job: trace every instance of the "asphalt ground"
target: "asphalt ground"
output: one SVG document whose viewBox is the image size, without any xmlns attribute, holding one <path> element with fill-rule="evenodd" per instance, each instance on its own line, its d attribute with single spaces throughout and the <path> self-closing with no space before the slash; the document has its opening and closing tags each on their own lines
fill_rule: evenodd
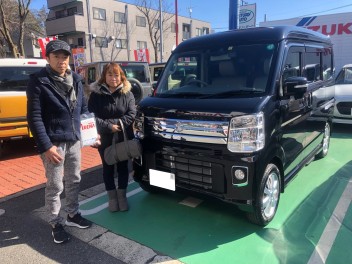
<svg viewBox="0 0 352 264">
<path fill-rule="evenodd" d="M 73 236 L 69 243 L 61 245 L 54 244 L 51 234 L 51 228 L 44 220 L 33 214 L 33 211 L 44 206 L 44 188 L 8 200 L 0 204 L 0 209 L 5 210 L 4 214 L 0 216 L 0 253 L 1 263 L 5 264 L 20 263 L 124 263 L 91 245 Z M 100 184 L 102 181 L 101 176 L 101 169 L 99 169 L 82 175 L 81 189 L 84 190 Z"/>
</svg>

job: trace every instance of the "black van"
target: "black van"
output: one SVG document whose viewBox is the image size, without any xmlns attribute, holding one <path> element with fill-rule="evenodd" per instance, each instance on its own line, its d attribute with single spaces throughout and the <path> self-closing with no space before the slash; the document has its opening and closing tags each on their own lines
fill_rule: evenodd
<svg viewBox="0 0 352 264">
<path fill-rule="evenodd" d="M 246 212 L 250 221 L 259 225 L 266 225 L 272 220 L 277 210 L 280 196 L 289 180 L 293 178 L 302 167 L 317 157 L 322 159 L 328 152 L 334 101 L 334 79 L 333 48 L 329 37 L 300 27 L 286 27 L 282 26 L 229 31 L 193 38 L 181 43 L 174 51 L 167 63 L 154 96 L 145 99 L 139 104 L 136 124 L 137 136 L 141 139 L 144 150 L 142 160 L 134 161 L 135 179 L 145 191 L 154 192 L 162 188 L 175 191 L 182 190 L 205 194 L 237 205 Z M 192 71 L 181 79 L 172 77 L 180 62 L 184 62 L 194 67 Z"/>
</svg>

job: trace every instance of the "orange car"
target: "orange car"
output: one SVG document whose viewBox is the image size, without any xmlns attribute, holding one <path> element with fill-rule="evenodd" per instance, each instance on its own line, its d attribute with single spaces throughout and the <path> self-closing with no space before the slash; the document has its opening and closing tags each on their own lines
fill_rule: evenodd
<svg viewBox="0 0 352 264">
<path fill-rule="evenodd" d="M 21 139 L 31 136 L 26 119 L 26 89 L 29 79 L 29 75 L 40 70 L 42 68 L 48 63 L 43 59 L 0 59 L 0 156 L 5 142 L 9 140 Z"/>
</svg>

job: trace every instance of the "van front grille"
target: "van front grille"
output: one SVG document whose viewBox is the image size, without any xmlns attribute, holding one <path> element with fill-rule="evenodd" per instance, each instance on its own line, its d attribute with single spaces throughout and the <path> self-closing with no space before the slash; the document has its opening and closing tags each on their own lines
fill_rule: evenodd
<svg viewBox="0 0 352 264">
<path fill-rule="evenodd" d="M 192 186 L 198 188 L 209 190 L 213 189 L 213 176 L 212 163 L 180 157 L 162 154 L 158 154 L 156 157 L 156 169 L 170 171 L 175 174 L 176 180 L 176 184 Z"/>
</svg>

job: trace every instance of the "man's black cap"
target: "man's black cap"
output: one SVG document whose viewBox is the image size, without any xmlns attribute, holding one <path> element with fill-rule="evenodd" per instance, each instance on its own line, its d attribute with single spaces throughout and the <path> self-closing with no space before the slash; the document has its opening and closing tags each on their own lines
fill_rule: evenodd
<svg viewBox="0 0 352 264">
<path fill-rule="evenodd" d="M 63 51 L 67 53 L 69 55 L 71 55 L 71 49 L 69 45 L 65 41 L 59 40 L 51 40 L 46 46 L 46 56 L 47 56 L 51 53 L 58 51 Z"/>
</svg>

